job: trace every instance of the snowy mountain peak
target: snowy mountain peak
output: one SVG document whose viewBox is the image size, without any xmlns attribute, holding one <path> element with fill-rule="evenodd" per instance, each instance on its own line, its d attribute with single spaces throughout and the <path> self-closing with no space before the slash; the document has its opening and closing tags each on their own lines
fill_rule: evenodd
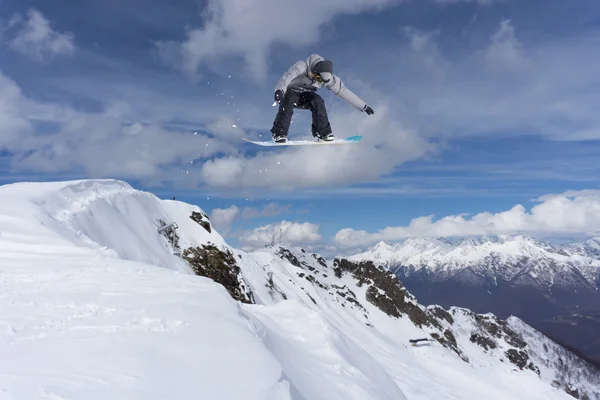
<svg viewBox="0 0 600 400">
<path fill-rule="evenodd" d="M 396 246 L 389 246 L 384 253 L 379 246 L 349 257 L 352 261 L 371 260 L 389 268 L 408 268 L 413 272 L 423 270 L 430 274 L 452 276 L 461 271 L 469 270 L 479 276 L 508 281 L 515 279 L 523 279 L 527 276 L 542 285 L 564 284 L 572 279 L 579 280 L 581 275 L 589 285 L 595 285 L 595 278 L 600 270 L 600 259 L 593 257 L 594 241 L 588 243 L 586 249 L 553 245 L 525 236 L 517 235 L 474 238 L 465 238 L 453 244 L 443 240 L 415 238 L 407 239 Z"/>
<path fill-rule="evenodd" d="M 394 247 L 390 245 L 384 241 L 379 241 L 374 247 L 373 245 L 373 250 L 376 251 L 383 251 L 383 252 L 392 250 L 393 248 Z"/>
<path fill-rule="evenodd" d="M 585 245 L 590 249 L 596 251 L 598 251 L 600 255 L 600 237 L 595 237 L 585 242 Z"/>
<path fill-rule="evenodd" d="M 451 243 L 443 239 L 437 238 L 427 238 L 419 237 L 417 238 L 408 238 L 403 241 L 401 245 L 407 246 L 411 246 L 415 248 L 420 248 L 425 249 L 436 248 L 440 246 L 445 247 Z"/>
</svg>

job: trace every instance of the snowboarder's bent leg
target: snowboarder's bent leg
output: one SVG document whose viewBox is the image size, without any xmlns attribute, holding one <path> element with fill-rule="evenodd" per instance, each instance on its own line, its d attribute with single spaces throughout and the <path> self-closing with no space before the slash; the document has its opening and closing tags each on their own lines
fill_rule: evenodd
<svg viewBox="0 0 600 400">
<path fill-rule="evenodd" d="M 324 100 L 321 96 L 314 92 L 304 92 L 300 97 L 300 105 L 304 108 L 310 109 L 312 113 L 312 132 L 313 136 L 323 140 L 333 140 L 332 130 L 329 122 Z"/>
<path fill-rule="evenodd" d="M 277 139 L 282 137 L 287 138 L 288 132 L 293 114 L 293 110 L 296 106 L 299 98 L 299 93 L 289 90 L 285 94 L 283 99 L 281 100 L 279 109 L 273 124 L 271 131 L 273 135 L 273 139 L 277 141 Z"/>
</svg>

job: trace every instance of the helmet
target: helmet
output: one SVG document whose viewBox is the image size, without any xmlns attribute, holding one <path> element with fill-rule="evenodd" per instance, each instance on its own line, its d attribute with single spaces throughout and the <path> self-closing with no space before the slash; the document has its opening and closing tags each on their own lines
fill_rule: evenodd
<svg viewBox="0 0 600 400">
<path fill-rule="evenodd" d="M 325 82 L 329 82 L 332 77 L 333 71 L 333 66 L 331 61 L 327 60 L 323 60 L 314 65 L 312 69 L 313 74 L 315 74 L 315 78 L 319 81 Z"/>
</svg>

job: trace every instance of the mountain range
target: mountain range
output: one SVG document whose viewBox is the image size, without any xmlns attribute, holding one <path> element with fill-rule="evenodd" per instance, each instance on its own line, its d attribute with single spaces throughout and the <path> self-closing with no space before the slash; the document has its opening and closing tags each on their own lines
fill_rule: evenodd
<svg viewBox="0 0 600 400">
<path fill-rule="evenodd" d="M 348 257 L 355 261 L 370 260 L 393 271 L 413 294 L 426 304 L 467 307 L 477 312 L 491 312 L 503 318 L 515 315 L 555 339 L 579 351 L 587 357 L 600 363 L 600 303 L 600 238 L 595 238 L 581 243 L 555 244 L 523 236 L 495 236 L 497 237 L 465 238 L 454 242 L 432 238 L 410 238 L 393 245 L 382 242 L 364 252 Z"/>
</svg>

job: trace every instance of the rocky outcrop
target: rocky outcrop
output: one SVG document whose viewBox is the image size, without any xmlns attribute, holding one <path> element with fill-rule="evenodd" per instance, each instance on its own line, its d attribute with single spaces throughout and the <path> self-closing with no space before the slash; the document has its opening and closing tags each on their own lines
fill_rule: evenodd
<svg viewBox="0 0 600 400">
<path fill-rule="evenodd" d="M 251 290 L 242 277 L 241 270 L 237 264 L 234 256 L 229 250 L 224 251 L 211 244 L 206 244 L 199 247 L 185 249 L 182 257 L 187 261 L 192 269 L 197 275 L 209 278 L 224 286 L 234 299 L 246 303 L 254 303 L 254 297 Z"/>
<path fill-rule="evenodd" d="M 376 267 L 371 261 L 355 262 L 336 258 L 333 263 L 335 277 L 341 278 L 346 273 L 350 273 L 357 281 L 359 288 L 367 284 L 366 300 L 391 317 L 398 318 L 404 315 L 408 316 L 415 325 L 421 328 L 426 328 L 433 332 L 429 334 L 442 345 L 451 349 L 459 355 L 463 360 L 468 361 L 468 359 L 459 348 L 455 337 L 450 329 L 444 328 L 440 320 L 452 321 L 452 317 L 446 312 L 440 309 L 428 310 L 419 305 L 415 298 L 411 295 L 393 273 L 381 267 Z"/>
<path fill-rule="evenodd" d="M 200 225 L 210 233 L 212 232 L 211 225 L 209 219 L 209 218 L 206 214 L 202 212 L 198 212 L 194 211 L 190 217 L 191 219 Z"/>
</svg>

